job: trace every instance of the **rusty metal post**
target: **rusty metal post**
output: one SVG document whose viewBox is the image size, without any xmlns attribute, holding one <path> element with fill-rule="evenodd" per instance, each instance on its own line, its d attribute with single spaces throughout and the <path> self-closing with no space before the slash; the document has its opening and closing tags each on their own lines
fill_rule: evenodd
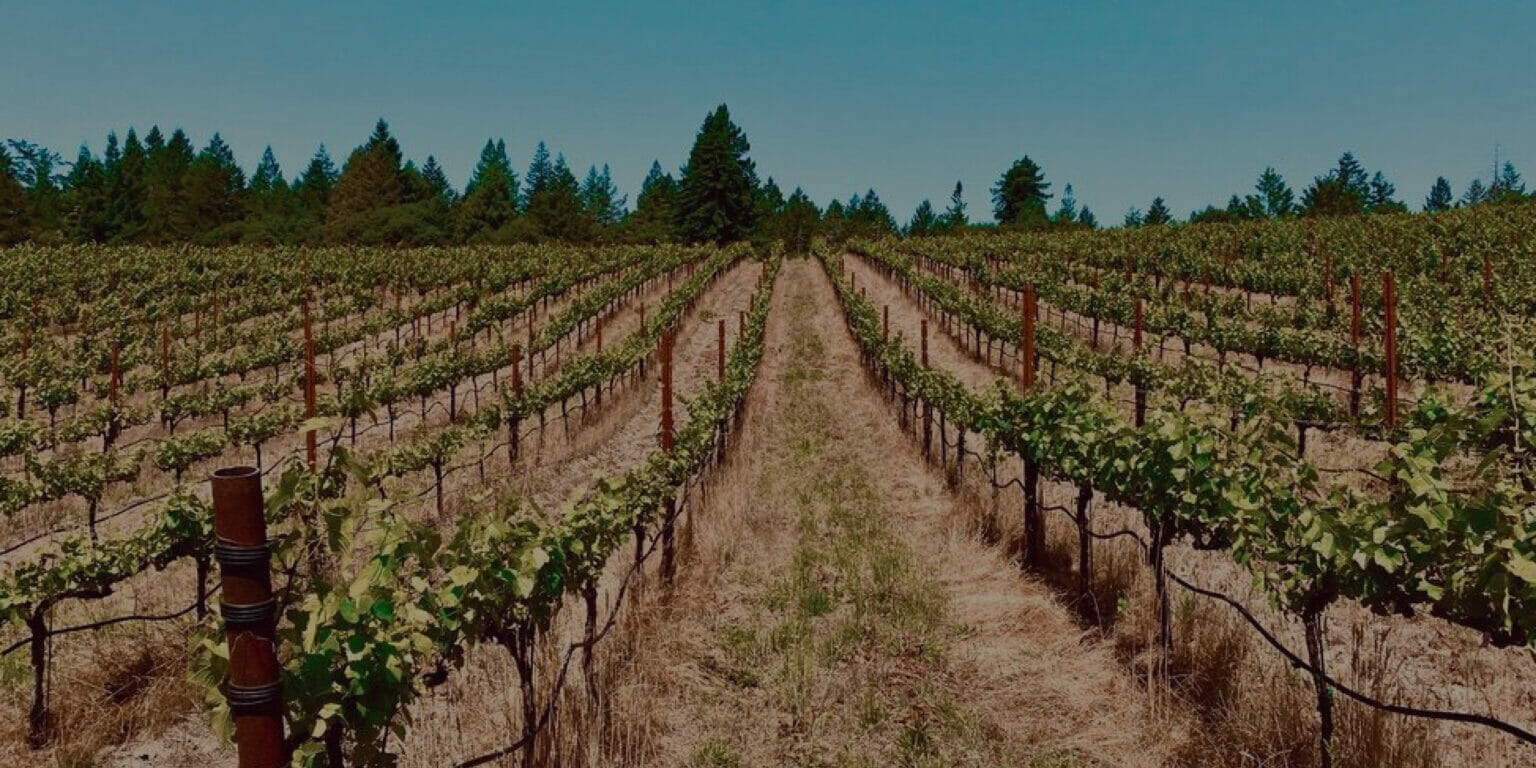
<svg viewBox="0 0 1536 768">
<path fill-rule="evenodd" d="M 280 669 L 275 647 L 276 607 L 272 592 L 260 472 L 252 467 L 232 467 L 214 471 L 211 482 L 216 558 L 219 564 L 222 594 L 221 607 L 229 653 L 229 670 L 225 693 L 232 714 L 240 768 L 276 768 L 288 763 L 284 748 Z"/>
<path fill-rule="evenodd" d="M 1396 304 L 1395 277 L 1393 272 L 1389 271 L 1383 274 L 1383 299 L 1385 314 L 1384 340 L 1385 352 L 1385 378 L 1386 400 L 1385 425 L 1389 431 L 1397 427 L 1398 355 L 1396 333 Z"/>
</svg>

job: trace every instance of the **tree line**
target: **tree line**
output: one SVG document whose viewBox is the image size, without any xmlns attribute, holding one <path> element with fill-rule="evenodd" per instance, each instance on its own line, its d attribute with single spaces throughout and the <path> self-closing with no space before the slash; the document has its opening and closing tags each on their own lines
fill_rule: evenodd
<svg viewBox="0 0 1536 768">
<path fill-rule="evenodd" d="M 928 237 L 989 228 L 1037 230 L 1097 229 L 1100 222 L 1067 183 L 1055 211 L 1048 208 L 1052 195 L 1042 167 L 1027 155 L 1007 166 L 991 189 L 993 223 L 971 222 L 959 180 L 942 212 L 925 199 L 905 224 L 899 224 L 873 188 L 821 208 L 799 187 L 786 196 L 772 177 L 760 180 L 746 136 L 723 104 L 705 117 L 684 165 L 674 175 L 654 161 L 631 210 L 606 166 L 591 166 L 580 181 L 563 156 L 539 141 L 523 176 L 517 175 L 503 139 L 487 140 L 464 188 L 455 190 L 433 155 L 419 165 L 408 159 L 383 118 L 338 168 L 323 144 L 295 177 L 287 178 L 269 146 L 248 177 L 217 132 L 199 151 L 179 127 L 167 136 L 156 126 L 141 138 L 131 127 L 122 141 L 110 132 L 100 157 L 83 145 L 73 162 L 38 144 L 15 139 L 0 144 L 0 242 L 143 244 L 436 244 L 540 242 L 682 242 L 781 241 L 794 251 L 805 251 L 813 238 Z M 1299 198 L 1273 167 L 1263 170 L 1252 193 L 1189 214 L 1189 223 L 1407 212 L 1383 172 L 1371 173 L 1348 151 L 1332 170 L 1315 178 Z M 1518 171 L 1506 161 L 1487 186 L 1476 179 L 1458 201 L 1444 177 L 1437 179 L 1423 205 L 1425 211 L 1530 200 Z M 1120 224 L 1127 227 L 1158 226 L 1177 221 L 1160 196 L 1144 210 L 1132 208 Z"/>
</svg>

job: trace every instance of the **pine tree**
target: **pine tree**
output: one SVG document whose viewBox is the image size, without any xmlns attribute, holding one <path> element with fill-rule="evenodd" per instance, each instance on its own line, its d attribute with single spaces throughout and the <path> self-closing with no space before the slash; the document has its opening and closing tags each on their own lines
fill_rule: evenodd
<svg viewBox="0 0 1536 768">
<path fill-rule="evenodd" d="M 130 128 L 124 141 L 121 153 L 109 174 L 108 197 L 111 234 L 113 242 L 134 242 L 142 237 L 145 223 L 143 212 L 145 197 L 146 152 L 134 129 Z"/>
<path fill-rule="evenodd" d="M 254 197 L 261 197 L 280 192 L 286 192 L 288 187 L 271 147 L 268 144 L 252 176 L 248 188 Z"/>
<path fill-rule="evenodd" d="M 457 201 L 456 195 L 441 165 L 436 161 L 434 156 L 429 155 L 421 171 L 422 177 L 430 191 L 430 195 L 433 200 L 451 204 Z"/>
<path fill-rule="evenodd" d="M 507 155 L 504 139 L 493 142 L 488 139 L 482 150 L 480 158 L 465 188 L 465 192 L 456 212 L 460 237 L 470 239 L 484 233 L 490 233 L 510 223 L 518 213 L 518 180 Z"/>
<path fill-rule="evenodd" d="M 803 190 L 797 187 L 786 201 L 782 211 L 779 232 L 787 250 L 791 253 L 809 253 L 811 243 L 820 228 L 821 213 Z"/>
<path fill-rule="evenodd" d="M 585 241 L 590 237 L 591 230 L 583 208 L 580 192 L 580 186 L 561 153 L 550 166 L 541 188 L 530 198 L 527 213 L 534 231 L 541 238 L 577 242 Z"/>
<path fill-rule="evenodd" d="M 1255 186 L 1263 211 L 1263 216 L 1273 219 L 1286 218 L 1296 214 L 1296 206 L 1294 194 L 1291 189 L 1273 167 L 1266 167 L 1260 176 Z"/>
<path fill-rule="evenodd" d="M 1496 203 L 1506 203 L 1519 202 L 1526 199 L 1525 186 L 1518 171 L 1512 162 L 1505 161 L 1488 191 L 1488 201 Z"/>
<path fill-rule="evenodd" d="M 324 145 L 321 144 L 303 172 L 295 182 L 293 187 L 299 198 L 303 208 L 317 216 L 325 209 L 329 202 L 330 194 L 339 176 L 337 170 Z"/>
<path fill-rule="evenodd" d="M 613 183 L 609 166 L 605 163 L 600 174 L 595 165 L 591 166 L 580 188 L 579 194 L 583 209 L 593 226 L 603 228 L 615 226 L 623 220 L 626 210 L 627 196 L 620 195 L 617 186 Z"/>
<path fill-rule="evenodd" d="M 32 232 L 32 207 L 26 189 L 18 178 L 13 168 L 13 162 L 5 147 L 0 145 L 0 245 L 10 245 L 30 239 Z"/>
<path fill-rule="evenodd" d="M 654 161 L 637 195 L 635 212 L 625 221 L 626 238 L 632 241 L 650 243 L 669 242 L 675 239 L 676 206 L 678 191 L 678 184 L 671 175 L 663 172 L 659 162 Z"/>
<path fill-rule="evenodd" d="M 207 145 L 194 160 L 185 177 L 187 203 L 192 236 L 204 240 L 228 241 L 229 237 L 217 231 L 240 219 L 243 212 L 244 174 L 236 162 L 232 151 L 216 132 Z"/>
<path fill-rule="evenodd" d="M 144 237 L 148 242 L 165 243 L 187 240 L 192 233 L 185 186 L 186 175 L 192 164 L 195 154 L 193 147 L 185 132 L 177 128 L 161 148 L 150 151 L 147 163 L 143 212 L 144 222 Z"/>
<path fill-rule="evenodd" d="M 403 155 L 398 143 L 390 133 L 387 123 L 381 118 L 369 140 L 350 154 L 330 194 L 327 218 L 331 222 L 382 209 L 405 202 L 408 196 L 407 183 L 403 168 Z"/>
<path fill-rule="evenodd" d="M 942 222 L 929 200 L 924 199 L 917 207 L 906 228 L 906 236 L 911 237 L 926 237 L 934 235 L 941 230 Z"/>
<path fill-rule="evenodd" d="M 1072 185 L 1070 183 L 1065 186 L 1058 210 L 1051 218 L 1051 224 L 1054 228 L 1063 229 L 1071 229 L 1077 225 L 1077 206 Z"/>
<path fill-rule="evenodd" d="M 523 205 L 525 209 L 529 208 L 534 197 L 540 194 L 549 186 L 553 173 L 553 165 L 548 151 L 544 141 L 539 141 L 531 161 L 524 186 L 523 199 Z"/>
<path fill-rule="evenodd" d="M 755 194 L 754 229 L 753 238 L 763 242 L 781 239 L 778 230 L 779 218 L 787 201 L 773 177 L 769 177 L 757 190 Z"/>
<path fill-rule="evenodd" d="M 1079 225 L 1089 230 L 1098 230 L 1099 224 L 1095 216 L 1087 206 L 1083 206 L 1079 212 L 1078 219 Z"/>
<path fill-rule="evenodd" d="M 11 175 L 25 188 L 29 207 L 31 239 L 37 241 L 55 241 L 61 236 L 64 222 L 65 199 L 64 178 L 56 170 L 64 165 L 63 158 L 52 150 L 32 142 L 12 139 L 7 142 L 11 152 Z"/>
<path fill-rule="evenodd" d="M 104 164 L 94 158 L 88 147 L 82 144 L 66 183 L 67 190 L 65 222 L 70 239 L 77 242 L 97 243 L 106 242 L 110 232 L 110 220 L 107 208 L 107 179 Z M 115 146 L 115 136 L 113 142 L 108 146 Z"/>
<path fill-rule="evenodd" d="M 1451 209 L 1454 204 L 1453 193 L 1449 181 L 1441 175 L 1433 185 L 1424 203 L 1424 212 L 1441 212 Z"/>
<path fill-rule="evenodd" d="M 957 180 L 951 196 L 949 205 L 944 215 L 943 225 L 946 230 L 951 232 L 965 229 L 969 224 L 966 212 L 967 206 L 963 198 L 963 187 L 961 181 Z"/>
<path fill-rule="evenodd" d="M 758 183 L 754 162 L 747 157 L 750 145 L 744 132 L 732 122 L 726 105 L 722 104 L 705 118 L 683 170 L 679 185 L 678 230 L 683 239 L 690 242 L 732 242 L 744 238 L 752 231 L 757 210 L 756 189 Z"/>
<path fill-rule="evenodd" d="M 1127 211 L 1123 218 L 1122 227 L 1127 228 L 1138 228 L 1144 225 L 1144 217 L 1139 208 L 1131 207 Z"/>
<path fill-rule="evenodd" d="M 1369 183 L 1366 210 L 1371 213 L 1407 213 L 1407 207 L 1402 203 L 1394 199 L 1395 193 L 1395 186 L 1388 181 L 1382 172 L 1378 171 L 1374 175 Z"/>
<path fill-rule="evenodd" d="M 1142 225 L 1150 227 L 1169 224 L 1173 222 L 1173 218 L 1163 198 L 1155 197 L 1146 212 L 1142 220 Z"/>
<path fill-rule="evenodd" d="M 1488 202 L 1490 197 L 1488 190 L 1484 186 L 1480 179 L 1473 178 L 1462 198 L 1461 203 L 1466 206 L 1475 206 Z"/>
<path fill-rule="evenodd" d="M 992 190 L 994 205 L 994 218 L 1000 225 L 1025 229 L 1043 229 L 1049 222 L 1045 206 L 1051 195 L 1046 192 L 1051 185 L 1044 180 L 1042 169 L 1026 155 L 1007 169 Z"/>
<path fill-rule="evenodd" d="M 878 195 L 873 189 L 869 189 L 862 197 L 857 194 L 851 197 L 846 207 L 848 231 L 852 237 L 875 238 L 896 235 L 899 231 L 896 221 Z"/>
</svg>

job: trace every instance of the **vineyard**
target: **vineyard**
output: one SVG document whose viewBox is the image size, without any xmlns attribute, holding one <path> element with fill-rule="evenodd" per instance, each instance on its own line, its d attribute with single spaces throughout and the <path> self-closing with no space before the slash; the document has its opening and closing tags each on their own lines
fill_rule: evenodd
<svg viewBox="0 0 1536 768">
<path fill-rule="evenodd" d="M 0 250 L 0 764 L 115 764 L 152 753 L 164 763 L 244 766 L 711 764 L 698 755 L 729 749 L 779 763 L 801 754 L 715 733 L 706 715 L 677 722 L 647 712 L 703 678 L 769 691 L 784 632 L 743 646 L 768 655 L 738 670 L 647 662 L 686 644 L 691 628 L 730 638 L 725 594 L 766 577 L 710 558 L 729 513 L 765 541 L 795 535 L 796 522 L 750 527 L 756 483 L 869 472 L 875 485 L 936 478 L 926 492 L 963 503 L 965 539 L 997 562 L 988 589 L 1044 596 L 1064 675 L 1109 675 L 1117 730 L 1164 734 L 1157 747 L 1098 752 L 1060 738 L 1065 761 L 1024 765 L 1368 765 L 1370 739 L 1420 748 L 1414 765 L 1527 765 L 1536 758 L 1536 221 L 1518 209 L 1053 234 L 816 242 L 808 259 L 773 247 L 35 248 Z M 1203 745 L 1222 758 L 1201 763 L 1193 745 L 1273 688 L 1290 722 L 1262 761 Z M 959 566 L 924 548 L 932 537 L 871 489 L 877 516 L 839 547 L 884 539 L 912 544 L 937 571 Z M 877 609 L 853 585 L 800 600 L 802 625 Z M 1222 675 L 1192 659 L 1218 626 L 1253 649 Z M 770 472 L 815 427 L 848 442 L 815 444 L 819 464 Z M 1016 632 L 972 630 L 1012 655 L 1043 653 Z M 815 745 L 817 728 L 779 722 L 777 739 Z M 970 645 L 960 636 L 923 644 L 912 659 Z M 847 466 L 849 455 L 889 462 L 889 473 Z M 811 581 L 836 582 L 835 565 L 819 565 Z"/>
</svg>

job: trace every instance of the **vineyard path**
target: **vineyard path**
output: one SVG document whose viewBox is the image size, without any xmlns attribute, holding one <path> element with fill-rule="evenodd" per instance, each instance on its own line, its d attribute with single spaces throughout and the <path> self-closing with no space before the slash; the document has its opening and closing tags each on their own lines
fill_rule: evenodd
<svg viewBox="0 0 1536 768">
<path fill-rule="evenodd" d="M 693 522 L 696 541 L 676 596 L 635 642 L 637 657 L 613 694 L 621 731 L 605 740 L 628 765 L 889 765 L 1152 766 L 1164 764 L 1181 726 L 1149 716 L 1145 700 L 1105 647 L 1088 639 L 1040 583 L 1022 578 L 1003 554 L 973 536 L 968 498 L 949 492 L 940 474 L 928 468 L 862 371 L 827 277 L 817 262 L 800 258 L 785 264 L 767 337 L 767 351 L 739 455 Z"/>
</svg>

